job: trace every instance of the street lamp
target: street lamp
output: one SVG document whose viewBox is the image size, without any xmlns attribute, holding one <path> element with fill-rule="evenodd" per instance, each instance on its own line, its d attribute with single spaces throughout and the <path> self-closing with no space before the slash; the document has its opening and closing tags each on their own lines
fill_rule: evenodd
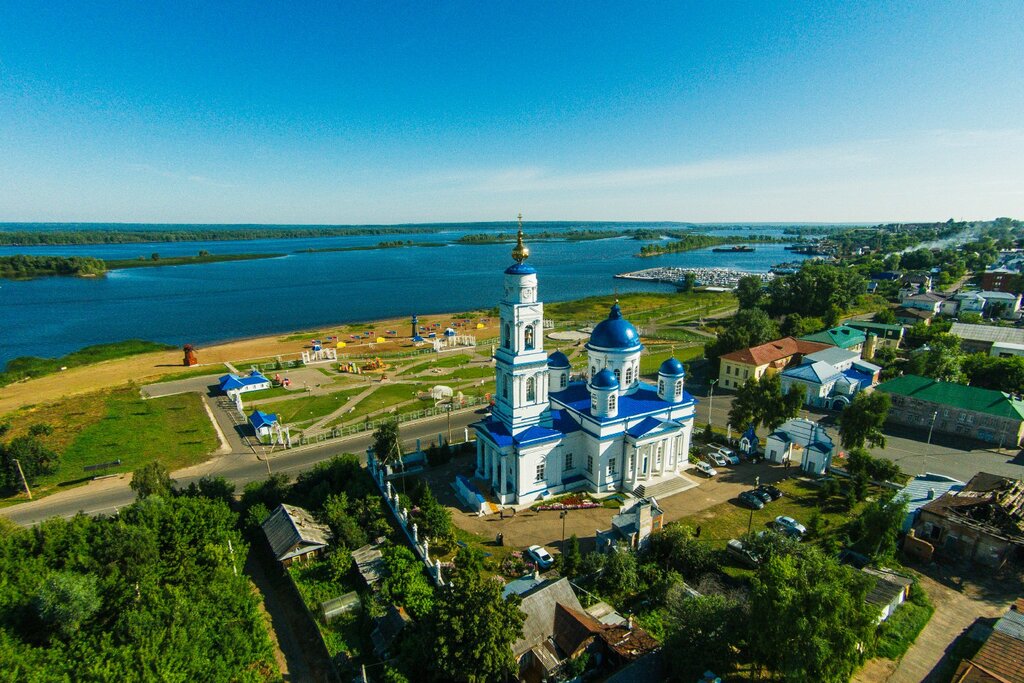
<svg viewBox="0 0 1024 683">
<path fill-rule="evenodd" d="M 710 380 L 709 403 L 708 424 L 711 425 L 712 423 L 713 393 L 714 386 L 718 381 L 718 379 Z"/>
<path fill-rule="evenodd" d="M 935 424 L 936 418 L 937 420 L 938 411 L 934 411 L 932 420 L 928 435 L 927 441 L 927 445 L 931 446 L 930 445 L 933 431 Z"/>
</svg>

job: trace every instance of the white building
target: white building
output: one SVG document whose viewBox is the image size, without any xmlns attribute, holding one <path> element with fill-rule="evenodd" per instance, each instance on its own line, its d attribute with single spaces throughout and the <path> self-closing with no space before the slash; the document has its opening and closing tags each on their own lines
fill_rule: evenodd
<svg viewBox="0 0 1024 683">
<path fill-rule="evenodd" d="M 824 429 L 813 422 L 800 418 L 790 419 L 766 438 L 765 456 L 770 462 L 798 464 L 803 471 L 821 476 L 826 473 L 831 463 L 835 447 L 833 442 Z"/>
<path fill-rule="evenodd" d="M 657 387 L 639 381 L 642 346 L 637 330 L 624 318 L 618 304 L 613 305 L 607 319 L 596 325 L 587 344 L 589 381 L 571 381 L 569 359 L 558 350 L 549 357 L 543 349 L 543 305 L 538 298 L 536 269 L 523 263 L 529 255 L 521 230 L 513 255 L 516 262 L 504 271 L 504 294 L 500 303 L 500 345 L 495 354 L 497 389 L 492 417 L 473 426 L 477 435 L 477 476 L 489 484 L 500 504 L 518 505 L 570 490 L 585 490 L 597 493 L 627 491 L 663 497 L 693 485 L 677 473 L 690 467 L 688 457 L 696 401 L 684 389 L 684 367 L 673 357 L 662 363 Z"/>
<path fill-rule="evenodd" d="M 801 365 L 789 367 L 780 374 L 781 393 L 787 393 L 794 385 L 804 394 L 804 405 L 840 410 L 850 403 L 856 393 L 877 384 L 881 367 L 861 359 L 861 353 L 835 347 L 830 348 L 805 356 Z"/>
</svg>

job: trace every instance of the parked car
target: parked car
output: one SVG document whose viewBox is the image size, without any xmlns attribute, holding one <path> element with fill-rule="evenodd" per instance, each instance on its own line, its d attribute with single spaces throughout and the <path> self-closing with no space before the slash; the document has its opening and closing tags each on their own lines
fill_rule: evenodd
<svg viewBox="0 0 1024 683">
<path fill-rule="evenodd" d="M 807 531 L 804 526 L 791 517 L 787 516 L 777 516 L 774 522 L 776 529 L 788 535 L 796 537 L 802 537 Z"/>
<path fill-rule="evenodd" d="M 752 568 L 756 568 L 760 563 L 760 557 L 752 551 L 748 550 L 743 542 L 737 539 L 732 539 L 727 542 L 726 550 L 726 554 L 740 562 L 740 563 Z"/>
<path fill-rule="evenodd" d="M 705 456 L 705 458 L 710 464 L 721 467 L 724 467 L 728 465 L 727 461 L 721 454 L 716 451 L 709 451 Z"/>
<path fill-rule="evenodd" d="M 698 461 L 695 466 L 697 470 L 709 477 L 713 477 L 717 475 L 717 472 L 711 465 L 704 461 Z"/>
<path fill-rule="evenodd" d="M 718 447 L 717 450 L 718 454 L 722 456 L 726 460 L 729 465 L 736 465 L 740 464 L 740 460 L 736 453 L 732 449 L 725 447 Z"/>
<path fill-rule="evenodd" d="M 758 498 L 765 504 L 772 502 L 772 498 L 770 494 L 760 488 L 750 489 L 749 493 L 750 493 Z"/>
<path fill-rule="evenodd" d="M 761 499 L 749 491 L 744 491 L 738 495 L 738 500 L 746 506 L 753 509 L 758 510 L 763 509 L 764 505 Z"/>
<path fill-rule="evenodd" d="M 528 548 L 525 553 L 528 559 L 533 562 L 541 569 L 545 570 L 550 568 L 554 562 L 553 558 L 547 550 L 541 546 L 537 545 L 533 545 Z"/>
<path fill-rule="evenodd" d="M 770 496 L 772 500 L 777 500 L 783 496 L 783 492 L 778 488 L 772 485 L 762 485 L 757 488 L 766 493 Z"/>
</svg>

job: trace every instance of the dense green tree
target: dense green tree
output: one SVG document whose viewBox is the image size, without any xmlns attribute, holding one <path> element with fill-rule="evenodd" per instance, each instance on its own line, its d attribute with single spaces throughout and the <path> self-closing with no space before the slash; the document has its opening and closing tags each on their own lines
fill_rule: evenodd
<svg viewBox="0 0 1024 683">
<path fill-rule="evenodd" d="M 191 483 L 188 488 L 182 493 L 192 496 L 200 496 L 212 499 L 222 500 L 230 506 L 234 501 L 235 484 L 222 477 L 214 477 L 207 475 L 201 478 L 198 482 Z"/>
<path fill-rule="evenodd" d="M 861 476 L 866 479 L 882 482 L 894 480 L 900 473 L 898 465 L 890 460 L 870 455 L 867 451 L 860 447 L 854 447 L 847 454 L 847 471 L 854 476 Z"/>
<path fill-rule="evenodd" d="M 877 561 L 890 561 L 895 558 L 899 536 L 906 517 L 907 504 L 904 497 L 899 496 L 886 500 L 875 500 L 868 503 L 852 523 L 849 531 L 853 549 L 866 555 Z"/>
<path fill-rule="evenodd" d="M 738 389 L 731 405 L 729 415 L 729 424 L 742 431 L 751 425 L 760 425 L 772 431 L 789 419 L 798 415 L 804 400 L 804 393 L 796 386 L 791 387 L 788 393 L 783 394 L 781 390 L 781 377 L 777 374 L 766 374 L 759 379 L 750 379 Z"/>
<path fill-rule="evenodd" d="M 779 337 L 779 329 L 777 324 L 763 311 L 759 309 L 744 309 L 738 311 L 715 341 L 706 345 L 705 350 L 707 358 L 717 367 L 718 358 L 723 354 L 740 349 L 765 343 Z"/>
<path fill-rule="evenodd" d="M 395 466 L 401 461 L 400 431 L 398 421 L 393 419 L 384 421 L 373 433 L 373 446 L 374 454 L 378 462 Z"/>
<path fill-rule="evenodd" d="M 739 279 L 734 293 L 737 298 L 740 309 L 749 309 L 756 308 L 762 300 L 764 293 L 764 286 L 760 277 L 755 275 L 745 275 Z"/>
<path fill-rule="evenodd" d="M 378 598 L 382 605 L 398 604 L 404 607 L 414 619 L 422 619 L 428 617 L 434 605 L 435 594 L 434 589 L 424 573 L 424 565 L 404 546 L 388 544 L 382 550 L 384 573 L 378 587 Z"/>
<path fill-rule="evenodd" d="M 445 552 L 455 545 L 455 529 L 450 510 L 438 502 L 429 486 L 423 486 L 417 505 L 419 510 L 416 516 L 421 536 L 430 538 L 431 544 Z"/>
<path fill-rule="evenodd" d="M 874 314 L 873 318 L 874 322 L 885 324 L 897 324 L 897 319 L 894 311 L 890 308 L 884 308 Z"/>
<path fill-rule="evenodd" d="M 1024 357 L 1017 356 L 1005 358 L 1000 358 L 982 354 L 970 354 L 965 357 L 962 364 L 962 368 L 970 385 L 1016 394 L 1024 393 Z"/>
<path fill-rule="evenodd" d="M 891 405 L 891 399 L 888 394 L 876 391 L 872 392 L 861 391 L 857 394 L 852 402 L 839 414 L 838 423 L 842 446 L 846 448 L 861 448 L 867 443 L 874 447 L 884 447 L 887 442 L 882 430 L 887 419 Z"/>
<path fill-rule="evenodd" d="M 932 334 L 927 342 L 929 349 L 912 356 L 906 367 L 906 372 L 913 374 L 929 377 L 941 381 L 962 383 L 966 378 L 962 367 L 965 357 L 960 348 L 960 339 L 952 334 L 944 333 Z"/>
<path fill-rule="evenodd" d="M 141 499 L 152 495 L 167 496 L 172 493 L 173 481 L 168 470 L 163 464 L 156 462 L 151 462 L 133 471 L 130 487 L 137 495 Z"/>
<path fill-rule="evenodd" d="M 731 671 L 737 662 L 738 635 L 745 630 L 746 615 L 741 605 L 721 595 L 707 595 L 692 597 L 679 586 L 669 592 L 666 602 L 667 651 L 671 651 L 672 656 L 667 659 L 675 680 L 686 681 L 696 681 L 706 669 L 718 672 Z"/>
<path fill-rule="evenodd" d="M 865 292 L 865 279 L 854 270 L 820 262 L 805 261 L 797 273 L 777 278 L 768 285 L 768 310 L 771 314 L 780 316 L 795 313 L 805 316 L 824 318 L 834 314 L 834 310 L 845 311 Z"/>
<path fill-rule="evenodd" d="M 776 554 L 763 564 L 752 580 L 749 615 L 751 653 L 756 663 L 769 669 L 788 682 L 845 683 L 863 660 L 862 644 L 869 642 L 874 626 L 874 609 L 865 603 L 870 581 L 863 575 L 812 548 L 797 554 Z"/>
<path fill-rule="evenodd" d="M 33 606 L 38 618 L 48 632 L 58 634 L 66 638 L 76 632 L 84 621 L 92 617 L 101 608 L 101 602 L 98 592 L 98 581 L 95 575 L 62 571 L 51 573 L 42 585 L 33 600 Z"/>
<path fill-rule="evenodd" d="M 583 558 L 580 548 L 579 542 L 576 534 L 572 534 L 568 540 L 565 548 L 560 557 L 561 566 L 560 569 L 561 574 L 571 579 L 573 579 L 581 573 Z"/>
<path fill-rule="evenodd" d="M 470 548 L 459 549 L 455 559 L 455 566 L 449 581 L 441 590 L 431 617 L 425 621 L 431 653 L 430 661 L 421 664 L 435 667 L 438 678 L 451 681 L 465 681 L 469 683 L 482 683 L 490 681 L 501 681 L 517 672 L 516 663 L 512 655 L 511 645 L 521 636 L 525 616 L 520 610 L 518 596 L 503 600 L 501 584 L 483 575 L 480 552 Z"/>
<path fill-rule="evenodd" d="M 807 317 L 794 313 L 786 316 L 781 327 L 781 333 L 786 336 L 799 337 L 814 333 L 826 328 L 825 322 L 820 317 Z"/>
<path fill-rule="evenodd" d="M 686 525 L 674 523 L 651 535 L 649 544 L 644 554 L 645 559 L 656 564 L 664 570 L 674 570 L 690 581 L 696 582 L 705 574 L 718 568 L 719 562 L 715 552 L 708 543 L 695 537 L 695 530 Z"/>
<path fill-rule="evenodd" d="M 600 580 L 601 587 L 607 594 L 622 597 L 632 595 L 638 588 L 638 567 L 636 557 L 626 546 L 619 546 L 607 554 Z"/>
<path fill-rule="evenodd" d="M 328 524 L 332 530 L 334 543 L 351 551 L 356 549 L 366 544 L 368 539 L 366 533 L 357 520 L 350 513 L 350 506 L 349 499 L 346 493 L 330 494 L 324 504 L 321 516 L 324 522 Z"/>
<path fill-rule="evenodd" d="M 22 485 L 15 461 L 20 465 L 26 479 L 32 481 L 39 476 L 55 472 L 59 463 L 59 455 L 36 436 L 30 435 L 22 435 L 15 438 L 5 444 L 0 442 L 0 487 L 9 488 L 16 488 Z"/>
</svg>

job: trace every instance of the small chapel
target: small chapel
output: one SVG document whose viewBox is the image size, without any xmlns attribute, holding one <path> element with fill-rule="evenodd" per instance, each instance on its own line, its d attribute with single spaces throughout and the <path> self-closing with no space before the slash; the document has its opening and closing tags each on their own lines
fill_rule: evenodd
<svg viewBox="0 0 1024 683">
<path fill-rule="evenodd" d="M 671 495 L 694 484 L 679 474 L 690 467 L 688 456 L 694 422 L 696 400 L 685 389 L 685 368 L 674 356 L 661 363 L 656 386 L 640 380 L 640 358 L 644 349 L 638 331 L 625 317 L 616 300 L 606 319 L 596 325 L 585 348 L 588 354 L 587 368 L 574 378 L 568 357 L 558 350 L 548 355 L 544 349 L 543 304 L 539 299 L 537 270 L 526 263 L 529 256 L 520 220 L 517 243 L 512 252 L 514 262 L 504 270 L 504 292 L 500 304 L 500 340 L 494 356 L 496 367 L 495 403 L 490 418 L 472 425 L 477 435 L 476 477 L 488 482 L 499 504 L 521 505 L 569 491 L 586 491 L 598 494 L 626 492 L 642 497 Z"/>
</svg>

